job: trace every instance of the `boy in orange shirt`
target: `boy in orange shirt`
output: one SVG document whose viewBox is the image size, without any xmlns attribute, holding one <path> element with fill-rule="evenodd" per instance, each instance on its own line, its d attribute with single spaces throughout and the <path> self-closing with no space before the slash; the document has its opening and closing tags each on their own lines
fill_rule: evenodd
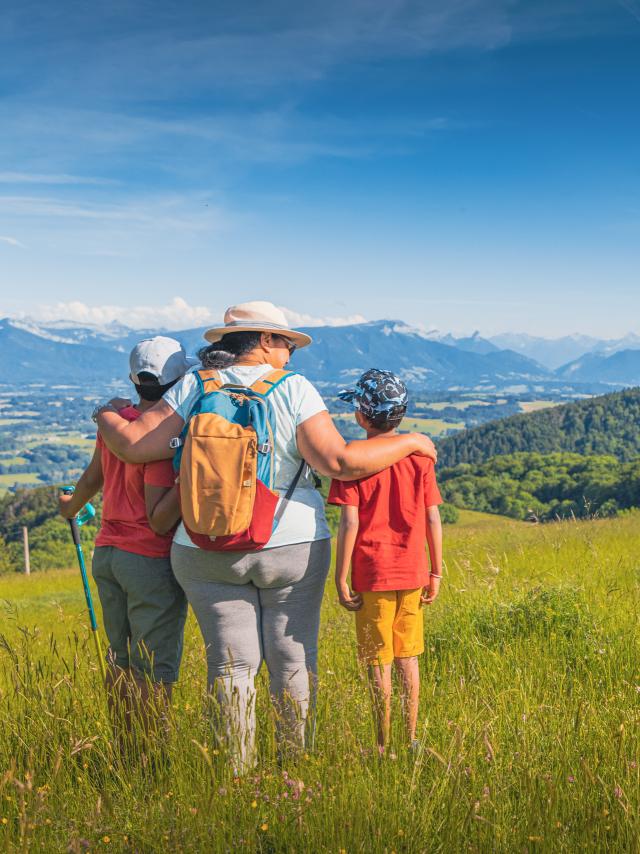
<svg viewBox="0 0 640 854">
<path fill-rule="evenodd" d="M 379 752 L 383 754 L 389 737 L 391 701 L 391 670 L 394 663 L 399 674 L 408 740 L 413 749 L 417 747 L 416 732 L 419 697 L 419 676 L 418 657 L 424 650 L 422 607 L 433 603 L 438 594 L 442 572 L 442 529 L 438 506 L 442 501 L 436 482 L 433 462 L 427 457 L 410 456 L 378 474 L 350 482 L 332 481 L 328 503 L 342 505 L 342 513 L 338 536 L 335 581 L 340 602 L 347 610 L 355 611 L 358 655 L 368 666 L 373 692 Z M 341 392 L 339 396 L 356 407 L 355 419 L 369 437 L 394 435 L 406 412 L 408 397 L 404 383 L 390 372 L 373 369 L 363 374 L 354 389 Z M 425 541 L 429 548 L 430 570 L 427 562 Z M 351 589 L 346 580 L 351 565 Z"/>
</svg>

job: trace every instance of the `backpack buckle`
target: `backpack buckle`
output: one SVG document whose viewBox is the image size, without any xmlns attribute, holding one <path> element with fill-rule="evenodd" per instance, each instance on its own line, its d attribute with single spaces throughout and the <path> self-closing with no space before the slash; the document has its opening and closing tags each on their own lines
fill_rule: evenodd
<svg viewBox="0 0 640 854">
<path fill-rule="evenodd" d="M 266 454 L 270 452 L 271 450 L 271 445 L 268 441 L 257 446 L 257 448 L 258 452 L 262 454 Z"/>
<path fill-rule="evenodd" d="M 183 440 L 179 437 L 174 437 L 169 440 L 169 447 L 174 450 L 180 448 L 183 444 Z"/>
</svg>

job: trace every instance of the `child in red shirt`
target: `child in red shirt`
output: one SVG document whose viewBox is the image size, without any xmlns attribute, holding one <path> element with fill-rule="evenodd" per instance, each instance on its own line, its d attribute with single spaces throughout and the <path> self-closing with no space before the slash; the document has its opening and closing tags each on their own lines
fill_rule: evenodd
<svg viewBox="0 0 640 854">
<path fill-rule="evenodd" d="M 172 460 L 163 460 L 142 464 L 125 463 L 113 454 L 98 434 L 93 458 L 79 480 L 73 494 L 59 496 L 59 509 L 64 518 L 72 518 L 101 488 L 103 494 L 102 517 L 93 557 L 92 571 L 101 602 L 104 628 L 109 642 L 107 680 L 110 703 L 116 709 L 116 700 L 123 703 L 130 713 L 121 716 L 129 727 L 134 713 L 140 706 L 144 728 L 150 728 L 153 713 L 164 710 L 170 699 L 173 684 L 177 681 L 182 654 L 187 605 L 185 594 L 175 578 L 169 561 L 174 529 L 181 518 Z M 150 408 L 182 377 L 192 364 L 179 341 L 163 336 L 157 336 L 137 343 L 130 355 L 130 377 L 139 395 L 139 403 L 122 408 L 119 413 L 131 422 Z"/>
<path fill-rule="evenodd" d="M 389 737 L 391 700 L 391 670 L 394 662 L 400 678 L 407 733 L 411 745 L 415 750 L 419 694 L 418 656 L 424 651 L 422 606 L 431 604 L 437 598 L 442 572 L 442 530 L 438 506 L 442 501 L 436 482 L 433 462 L 426 457 L 410 456 L 378 474 L 350 482 L 332 481 L 328 502 L 342 506 L 337 548 L 336 583 L 340 603 L 355 614 L 359 658 L 368 665 L 372 682 L 379 751 L 383 753 Z M 373 369 L 362 375 L 354 390 L 341 391 L 340 397 L 356 406 L 356 420 L 369 437 L 394 435 L 406 411 L 408 396 L 403 382 L 390 372 Z M 425 541 L 429 547 L 430 571 L 427 562 Z M 351 565 L 351 589 L 346 581 Z"/>
</svg>

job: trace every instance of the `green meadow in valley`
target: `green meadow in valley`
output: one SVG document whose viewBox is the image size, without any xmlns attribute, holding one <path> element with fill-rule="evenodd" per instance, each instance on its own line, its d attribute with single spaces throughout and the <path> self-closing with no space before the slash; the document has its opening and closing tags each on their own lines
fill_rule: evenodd
<svg viewBox="0 0 640 854">
<path fill-rule="evenodd" d="M 396 727 L 395 758 L 377 759 L 366 687 L 355 661 L 352 618 L 336 605 L 331 582 L 328 586 L 321 629 L 320 682 L 315 748 L 294 764 L 278 765 L 265 681 L 260 686 L 259 706 L 261 762 L 253 774 L 235 781 L 204 713 L 204 656 L 196 625 L 190 619 L 182 677 L 175 695 L 173 735 L 158 740 L 158 753 L 147 766 L 116 761 L 77 572 L 62 570 L 0 577 L 2 608 L 0 663 L 0 848 L 10 851 L 186 851 L 442 852 L 635 851 L 639 849 L 640 598 L 639 511 L 611 519 L 534 525 L 462 511 L 458 525 L 446 527 L 446 579 L 440 599 L 427 613 L 419 754 L 415 758 L 406 754 Z"/>
</svg>

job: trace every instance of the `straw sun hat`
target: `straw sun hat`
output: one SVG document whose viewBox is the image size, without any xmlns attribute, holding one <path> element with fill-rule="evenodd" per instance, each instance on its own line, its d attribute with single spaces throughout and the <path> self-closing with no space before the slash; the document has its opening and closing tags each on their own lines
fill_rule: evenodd
<svg viewBox="0 0 640 854">
<path fill-rule="evenodd" d="M 312 338 L 307 334 L 291 329 L 282 310 L 271 303 L 266 301 L 253 301 L 232 306 L 226 310 L 224 317 L 224 326 L 210 328 L 204 334 L 204 338 L 211 343 L 216 343 L 227 333 L 248 331 L 271 332 L 291 340 L 298 349 L 308 346 L 312 342 Z"/>
</svg>

